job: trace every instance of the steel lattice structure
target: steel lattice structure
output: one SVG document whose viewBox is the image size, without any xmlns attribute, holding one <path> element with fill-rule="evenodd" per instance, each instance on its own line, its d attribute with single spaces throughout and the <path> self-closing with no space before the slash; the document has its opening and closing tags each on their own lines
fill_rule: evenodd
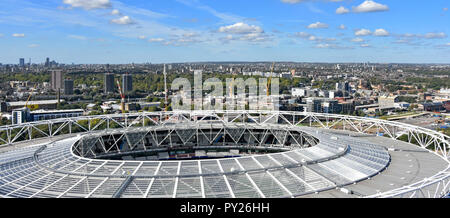
<svg viewBox="0 0 450 218">
<path fill-rule="evenodd" d="M 448 136 L 428 129 L 392 121 L 342 115 L 298 112 L 270 111 L 176 111 L 165 112 L 107 115 L 67 118 L 0 127 L 0 149 L 12 150 L 0 155 L 0 196 L 9 197 L 295 197 L 346 186 L 375 176 L 389 166 L 390 157 L 387 151 L 378 145 L 348 136 L 340 135 L 336 136 L 321 130 L 340 130 L 351 131 L 357 134 L 381 134 L 395 140 L 404 139 L 429 151 L 446 163 L 447 167 L 435 175 L 400 188 L 363 197 L 442 197 L 450 191 L 450 149 Z M 212 160 L 166 161 L 148 161 L 105 160 L 100 158 L 110 155 L 140 153 L 166 146 L 184 146 L 196 144 L 221 148 L 240 147 L 261 147 L 267 149 L 279 149 L 279 153 Z M 14 149 L 28 142 L 38 145 Z"/>
</svg>

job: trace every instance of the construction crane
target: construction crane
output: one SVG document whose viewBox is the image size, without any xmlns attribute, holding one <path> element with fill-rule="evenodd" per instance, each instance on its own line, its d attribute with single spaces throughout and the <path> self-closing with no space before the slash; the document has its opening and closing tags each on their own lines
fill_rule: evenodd
<svg viewBox="0 0 450 218">
<path fill-rule="evenodd" d="M 32 94 L 31 92 L 25 104 L 25 108 L 28 108 L 28 105 L 30 98 L 31 100 Z M 37 82 L 34 86 L 33 90 L 35 90 L 37 86 Z"/>
<path fill-rule="evenodd" d="M 274 66 L 275 62 L 274 61 L 271 68 L 271 72 L 269 78 L 267 82 L 266 90 L 267 94 L 268 97 L 270 93 L 269 94 L 269 90 L 271 83 L 272 75 L 274 70 Z"/>
<path fill-rule="evenodd" d="M 119 92 L 121 99 L 121 109 L 123 115 L 125 112 L 125 97 L 124 93 L 123 93 L 120 85 L 119 80 L 117 80 L 117 84 Z"/>
</svg>

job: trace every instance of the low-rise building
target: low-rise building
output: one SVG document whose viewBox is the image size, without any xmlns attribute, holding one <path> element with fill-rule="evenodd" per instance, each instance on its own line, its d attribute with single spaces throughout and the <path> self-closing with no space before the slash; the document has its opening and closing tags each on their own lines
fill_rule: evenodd
<svg viewBox="0 0 450 218">
<path fill-rule="evenodd" d="M 66 118 L 82 116 L 84 114 L 84 110 L 80 109 L 60 110 L 40 110 L 32 111 L 31 112 L 29 108 L 20 108 L 22 109 L 17 109 L 13 110 L 12 115 L 12 123 L 14 124 L 18 124 L 37 121 L 55 119 L 62 118 Z"/>
<path fill-rule="evenodd" d="M 5 107 L 3 105 L 2 107 L 2 112 L 11 112 L 15 109 L 18 109 L 26 107 L 24 106 L 30 107 L 34 109 L 55 110 L 53 109 L 56 109 L 58 104 L 58 100 L 42 100 L 38 101 L 30 101 L 27 103 L 26 101 L 10 102 L 4 102 L 6 103 L 6 111 L 3 111 L 3 110 Z M 62 102 L 65 100 L 61 99 L 60 101 Z"/>
<path fill-rule="evenodd" d="M 433 112 L 438 112 L 445 111 L 445 108 L 443 102 L 432 102 L 430 103 L 425 103 L 419 104 L 419 106 L 418 108 L 424 111 Z"/>
</svg>

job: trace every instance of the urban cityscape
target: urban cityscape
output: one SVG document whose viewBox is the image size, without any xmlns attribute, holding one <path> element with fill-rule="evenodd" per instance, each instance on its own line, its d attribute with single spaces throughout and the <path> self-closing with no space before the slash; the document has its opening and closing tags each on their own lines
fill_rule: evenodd
<svg viewBox="0 0 450 218">
<path fill-rule="evenodd" d="M 364 63 L 335 63 L 255 62 L 244 63 L 207 62 L 203 63 L 168 63 L 166 72 L 168 76 L 167 85 L 175 78 L 180 77 L 192 78 L 195 71 L 203 72 L 206 78 L 216 76 L 227 78 L 280 78 L 279 110 L 324 113 L 345 114 L 366 117 L 375 117 L 388 120 L 399 120 L 414 124 L 421 126 L 446 133 L 448 121 L 445 114 L 450 111 L 450 65 L 440 64 L 386 64 Z M 43 64 L 24 64 L 22 57 L 16 65 L 2 65 L 3 88 L 0 93 L 2 120 L 5 124 L 12 124 L 64 117 L 132 112 L 152 111 L 164 111 L 165 94 L 163 69 L 164 64 L 88 65 L 69 65 L 59 64 L 47 58 Z M 180 93 L 168 90 L 169 98 Z M 120 105 L 122 93 L 125 100 L 124 105 Z M 204 92 L 204 101 L 210 101 Z M 27 107 L 33 109 L 24 111 Z"/>
<path fill-rule="evenodd" d="M 445 1 L 421 2 L 412 0 L 407 7 L 387 0 L 321 1 L 293 0 L 250 1 L 243 3 L 231 1 L 178 0 L 150 2 L 145 1 L 75 0 L 51 0 L 40 4 L 26 0 L 17 1 L 18 7 L 7 0 L 0 4 L 0 44 L 3 48 L 0 61 L 0 198 L 56 198 L 63 197 L 90 198 L 352 198 L 391 197 L 448 198 L 450 191 L 450 83 L 449 3 Z M 413 9 L 417 12 L 411 23 L 402 18 Z M 174 82 L 180 79 L 187 81 L 182 90 Z M 183 105 L 186 110 L 178 110 L 174 103 Z M 202 212 L 213 213 L 214 205 Z M 182 205 L 181 213 L 188 213 L 189 209 Z M 259 88 L 251 86 L 252 81 L 258 82 Z M 214 91 L 207 81 L 214 82 Z M 200 207 L 190 210 L 197 213 Z"/>
</svg>

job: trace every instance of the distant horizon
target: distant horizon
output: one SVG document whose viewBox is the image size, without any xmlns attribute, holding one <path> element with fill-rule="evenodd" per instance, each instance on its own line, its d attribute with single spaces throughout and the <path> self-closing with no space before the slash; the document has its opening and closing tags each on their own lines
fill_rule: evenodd
<svg viewBox="0 0 450 218">
<path fill-rule="evenodd" d="M 315 61 L 269 61 L 264 61 L 197 61 L 175 62 L 139 62 L 117 63 L 64 63 L 56 61 L 59 64 L 70 65 L 74 64 L 75 65 L 113 65 L 142 64 L 150 64 L 154 65 L 167 64 L 188 64 L 211 63 L 257 63 L 284 63 L 307 64 L 361 64 L 365 63 L 376 64 L 390 64 L 421 65 L 450 65 L 450 62 L 445 63 L 445 62 L 440 63 L 438 62 L 434 63 L 428 62 L 419 63 L 411 62 L 374 62 L 370 61 L 356 62 L 337 62 Z M 0 64 L 5 65 L 18 65 L 19 61 L 16 63 L 2 63 L 0 60 Z M 31 64 L 44 64 L 45 62 L 31 62 Z M 28 64 L 30 62 L 25 61 L 25 64 Z M 53 60 L 50 58 L 51 62 Z"/>
</svg>

